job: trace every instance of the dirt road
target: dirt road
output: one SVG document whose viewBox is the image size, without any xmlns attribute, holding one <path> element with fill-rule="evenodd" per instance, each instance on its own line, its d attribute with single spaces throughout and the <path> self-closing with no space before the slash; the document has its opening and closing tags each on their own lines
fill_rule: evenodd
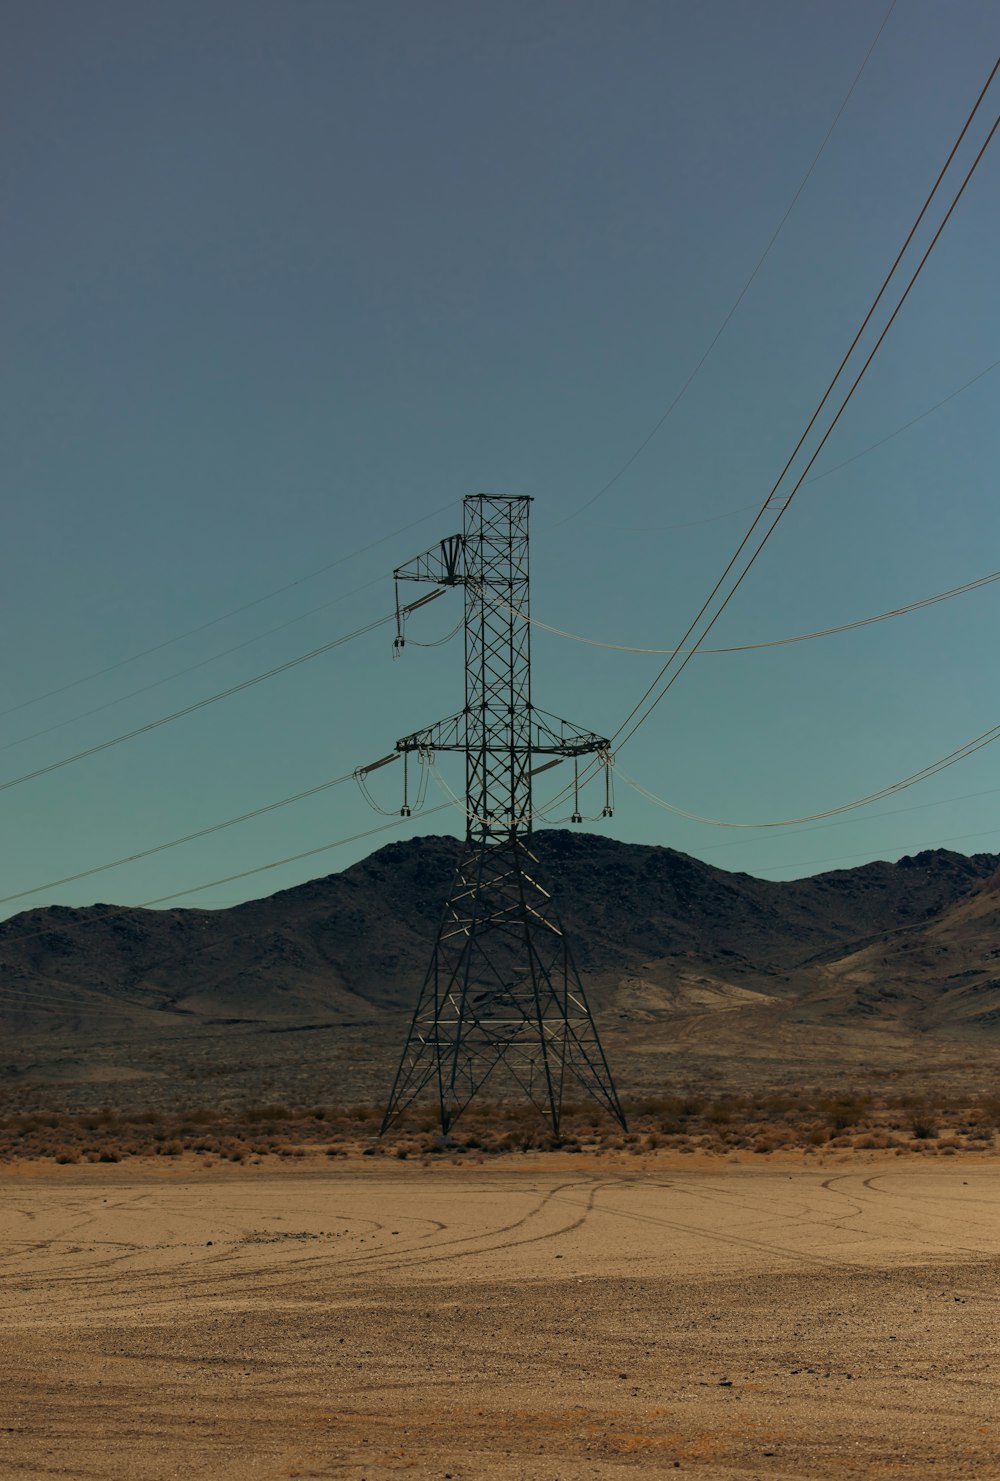
<svg viewBox="0 0 1000 1481">
<path fill-rule="evenodd" d="M 129 1166 L 22 1170 L 3 1174 L 0 1222 L 3 1287 L 0 1476 L 23 1478 L 151 1478 L 422 1477 L 548 1481 L 674 1474 L 708 1478 L 1000 1477 L 1000 1165 L 956 1159 L 922 1167 L 891 1160 L 813 1167 L 628 1165 L 624 1160 L 542 1157 L 472 1167 L 325 1161 L 295 1170 Z"/>
</svg>

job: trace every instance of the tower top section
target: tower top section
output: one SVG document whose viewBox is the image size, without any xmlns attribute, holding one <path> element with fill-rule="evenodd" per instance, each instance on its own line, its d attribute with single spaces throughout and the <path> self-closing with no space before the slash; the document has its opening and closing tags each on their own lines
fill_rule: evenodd
<svg viewBox="0 0 1000 1481">
<path fill-rule="evenodd" d="M 461 712 L 396 741 L 399 752 L 463 751 L 466 757 L 466 806 L 468 838 L 479 840 L 528 833 L 532 830 L 532 773 L 534 755 L 575 757 L 608 749 L 608 741 L 533 706 L 530 651 L 529 515 L 532 496 L 479 494 L 464 497 L 464 531 L 446 538 L 395 570 L 395 579 L 465 587 L 465 703 Z"/>
</svg>

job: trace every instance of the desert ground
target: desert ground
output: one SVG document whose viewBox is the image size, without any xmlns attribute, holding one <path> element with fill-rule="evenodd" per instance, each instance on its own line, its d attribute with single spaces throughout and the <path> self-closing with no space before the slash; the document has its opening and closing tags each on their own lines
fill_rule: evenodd
<svg viewBox="0 0 1000 1481">
<path fill-rule="evenodd" d="M 4 1270 L 0 1475 L 22 1478 L 428 1478 L 548 1481 L 686 1473 L 703 1481 L 866 1477 L 1000 1477 L 1000 1286 L 1000 1160 L 994 1154 L 912 1155 L 830 1148 L 781 1156 L 531 1152 L 481 1163 L 305 1154 L 293 1163 L 133 1157 L 116 1165 L 13 1161 L 1 1173 L 0 1246 Z"/>
</svg>

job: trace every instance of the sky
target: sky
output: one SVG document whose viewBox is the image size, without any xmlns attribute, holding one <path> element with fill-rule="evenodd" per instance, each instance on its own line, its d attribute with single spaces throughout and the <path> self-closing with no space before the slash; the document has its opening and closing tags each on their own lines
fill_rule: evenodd
<svg viewBox="0 0 1000 1481">
<path fill-rule="evenodd" d="M 600 642 L 660 649 L 677 643 L 780 473 L 887 272 L 1000 50 L 1000 14 L 993 0 L 804 3 L 383 0 L 379 3 L 6 0 L 0 71 L 3 572 L 0 722 L 3 910 L 177 897 L 176 904 L 221 907 L 340 869 L 391 840 L 465 826 L 431 777 L 425 814 L 398 825 L 399 765 L 370 779 L 383 818 L 350 782 L 211 835 L 63 886 L 53 882 L 307 791 L 388 753 L 397 738 L 462 706 L 462 638 L 393 658 L 391 623 L 175 721 L 23 782 L 17 779 L 219 693 L 392 613 L 392 568 L 461 527 L 461 497 L 482 491 L 531 495 L 532 611 L 540 621 Z M 645 800 L 623 778 L 692 813 L 752 824 L 823 812 L 897 781 L 1000 722 L 995 660 L 998 586 L 870 627 L 789 647 L 698 657 L 618 757 L 614 816 L 593 831 L 682 850 L 723 868 L 786 879 L 945 846 L 965 852 L 1000 851 L 1000 744 L 886 801 L 818 824 L 733 830 L 688 821 Z M 763 642 L 870 616 L 998 570 L 1000 427 L 995 245 L 1000 232 L 1000 139 L 988 151 L 814 470 L 705 646 Z M 582 644 L 534 629 L 534 702 L 597 733 L 612 735 L 663 661 Z M 460 622 L 460 595 L 452 592 L 410 619 L 408 637 L 435 644 Z M 978 149 L 1000 102 L 998 79 L 969 138 Z M 209 883 L 306 852 L 308 857 L 206 889 Z M 454 758 L 441 758 L 444 780 L 460 789 Z"/>
</svg>

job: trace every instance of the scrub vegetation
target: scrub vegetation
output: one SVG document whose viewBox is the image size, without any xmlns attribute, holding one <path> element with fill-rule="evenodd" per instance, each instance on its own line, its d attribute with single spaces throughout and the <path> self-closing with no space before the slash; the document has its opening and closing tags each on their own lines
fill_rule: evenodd
<svg viewBox="0 0 1000 1481">
<path fill-rule="evenodd" d="M 725 1158 L 740 1154 L 887 1152 L 938 1156 L 995 1151 L 1000 1130 L 1000 1096 L 928 1091 L 881 1096 L 866 1091 L 829 1093 L 816 1090 L 712 1095 L 648 1095 L 624 1101 L 629 1128 L 625 1133 L 591 1103 L 569 1105 L 558 1138 L 530 1105 L 520 1102 L 477 1102 L 461 1116 L 449 1137 L 442 1138 L 431 1107 L 416 1107 L 381 1139 L 378 1135 L 382 1108 L 374 1105 L 320 1105 L 310 1107 L 251 1103 L 226 1110 L 197 1106 L 183 1112 L 154 1110 L 26 1111 L 0 1116 L 0 1161 L 45 1160 L 62 1164 L 113 1163 L 135 1158 L 176 1158 L 188 1153 L 207 1162 L 252 1163 L 310 1155 L 479 1160 L 528 1152 L 636 1155 L 699 1154 Z"/>
</svg>

